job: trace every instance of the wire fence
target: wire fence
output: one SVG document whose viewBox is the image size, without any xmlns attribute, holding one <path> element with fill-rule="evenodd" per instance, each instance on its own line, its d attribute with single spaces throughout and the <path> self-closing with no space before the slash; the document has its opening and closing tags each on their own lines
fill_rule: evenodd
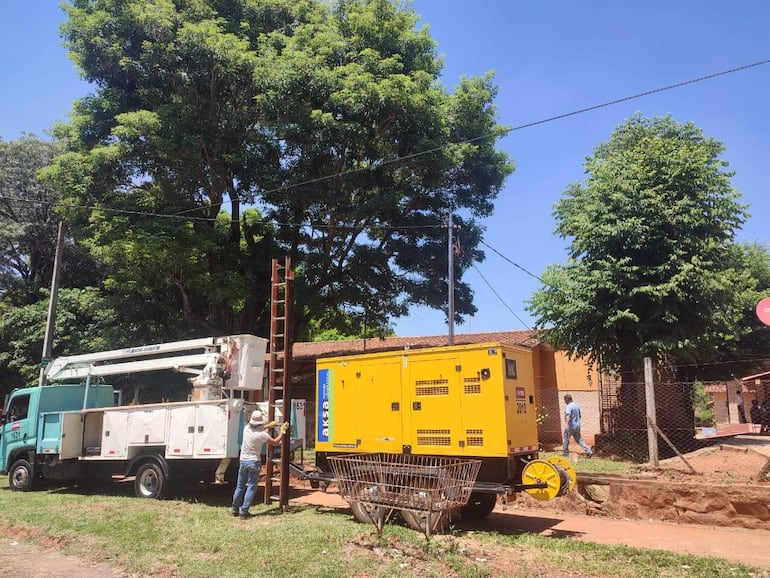
<svg viewBox="0 0 770 578">
<path fill-rule="evenodd" d="M 563 449 L 565 426 L 565 394 L 569 393 L 580 408 L 580 433 L 586 444 L 600 456 L 642 463 L 650 460 L 649 430 L 654 432 L 660 457 L 665 458 L 703 446 L 704 439 L 741 433 L 763 435 L 770 435 L 770 380 L 700 381 L 656 381 L 648 385 L 643 381 L 625 381 L 603 378 L 597 389 L 590 391 L 542 391 L 540 397 L 539 422 L 539 437 L 543 449 Z M 583 452 L 572 436 L 568 446 L 570 452 Z M 654 397 L 654 411 L 648 407 Z"/>
</svg>

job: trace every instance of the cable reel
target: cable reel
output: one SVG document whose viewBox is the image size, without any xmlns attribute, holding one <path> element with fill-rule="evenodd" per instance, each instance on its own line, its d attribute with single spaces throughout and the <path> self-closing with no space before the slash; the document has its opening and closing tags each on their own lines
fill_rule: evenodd
<svg viewBox="0 0 770 578">
<path fill-rule="evenodd" d="M 570 471 L 557 461 L 536 459 L 531 461 L 524 466 L 522 473 L 522 481 L 523 485 L 536 484 L 547 484 L 542 488 L 529 488 L 524 491 L 539 501 L 547 501 L 564 495 L 570 491 L 574 485 L 575 476 L 573 467 L 569 466 Z"/>
<path fill-rule="evenodd" d="M 569 477 L 569 486 L 566 493 L 572 491 L 576 484 L 576 472 L 574 468 L 572 463 L 567 458 L 560 456 L 551 456 L 546 460 L 562 468 L 568 473 Z"/>
</svg>

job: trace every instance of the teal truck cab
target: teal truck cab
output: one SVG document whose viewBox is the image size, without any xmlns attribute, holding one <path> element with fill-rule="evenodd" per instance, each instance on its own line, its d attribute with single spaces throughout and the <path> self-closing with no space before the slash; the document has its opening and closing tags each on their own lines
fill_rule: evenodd
<svg viewBox="0 0 770 578">
<path fill-rule="evenodd" d="M 10 394 L 0 435 L 0 474 L 9 474 L 9 483 L 12 489 L 24 491 L 32 489 L 39 478 L 75 480 L 84 475 L 78 458 L 84 450 L 80 445 L 84 438 L 75 434 L 77 430 L 82 431 L 87 414 L 83 409 L 115 406 L 115 395 L 111 385 L 97 385 L 87 388 L 84 384 L 42 386 L 15 390 Z"/>
</svg>

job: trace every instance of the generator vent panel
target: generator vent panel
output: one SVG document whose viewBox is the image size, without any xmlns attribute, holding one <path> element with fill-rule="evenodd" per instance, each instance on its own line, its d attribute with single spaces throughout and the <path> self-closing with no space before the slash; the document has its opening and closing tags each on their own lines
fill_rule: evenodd
<svg viewBox="0 0 770 578">
<path fill-rule="evenodd" d="M 440 379 L 436 380 L 419 380 L 414 383 L 416 387 L 415 392 L 415 396 L 444 396 L 449 395 L 449 387 L 447 379 Z"/>
<path fill-rule="evenodd" d="M 468 395 L 471 394 L 481 394 L 481 381 L 479 377 L 471 377 L 463 379 L 464 385 L 464 394 Z"/>
<path fill-rule="evenodd" d="M 423 446 L 443 446 L 441 447 L 451 446 L 450 430 L 446 429 L 417 429 L 417 444 Z"/>
<path fill-rule="evenodd" d="M 483 429 L 467 429 L 466 432 L 466 445 L 470 447 L 484 447 Z"/>
</svg>

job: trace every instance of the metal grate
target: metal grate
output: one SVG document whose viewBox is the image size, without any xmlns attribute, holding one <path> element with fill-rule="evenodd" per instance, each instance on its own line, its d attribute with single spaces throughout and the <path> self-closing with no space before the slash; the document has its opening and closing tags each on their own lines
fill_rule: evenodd
<svg viewBox="0 0 770 578">
<path fill-rule="evenodd" d="M 404 454 L 379 454 L 355 454 L 329 457 L 329 462 L 338 483 L 340 495 L 350 503 L 358 503 L 392 510 L 396 509 L 439 516 L 451 509 L 461 507 L 467 503 L 480 468 L 481 460 L 473 460 Z M 381 518 L 373 521 L 380 531 L 386 514 L 381 513 Z M 425 532 L 430 534 L 431 526 L 428 522 Z"/>
<path fill-rule="evenodd" d="M 416 432 L 418 445 L 427 446 L 427 445 L 436 446 L 451 446 L 451 432 L 447 429 L 418 429 Z"/>
<path fill-rule="evenodd" d="M 483 430 L 479 429 L 467 429 L 466 432 L 466 445 L 470 447 L 483 447 L 484 443 Z"/>
<path fill-rule="evenodd" d="M 481 383 L 477 380 L 470 381 L 466 380 L 464 384 L 464 392 L 467 396 L 467 394 L 481 394 Z"/>
<path fill-rule="evenodd" d="M 446 386 L 432 386 L 428 387 L 416 387 L 416 396 L 430 396 L 449 395 L 449 388 Z"/>
</svg>

